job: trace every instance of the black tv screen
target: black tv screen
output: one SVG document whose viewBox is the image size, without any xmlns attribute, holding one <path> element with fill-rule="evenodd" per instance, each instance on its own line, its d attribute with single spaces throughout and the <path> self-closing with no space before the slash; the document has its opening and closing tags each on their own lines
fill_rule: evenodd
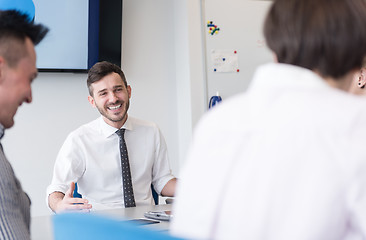
<svg viewBox="0 0 366 240">
<path fill-rule="evenodd" d="M 52 0 L 33 0 L 35 7 L 35 22 L 44 24 L 50 28 L 50 32 L 42 42 L 36 47 L 37 57 L 37 68 L 42 72 L 85 72 L 98 61 L 109 61 L 121 66 L 122 9 L 122 0 L 64 0 L 60 1 Z"/>
</svg>

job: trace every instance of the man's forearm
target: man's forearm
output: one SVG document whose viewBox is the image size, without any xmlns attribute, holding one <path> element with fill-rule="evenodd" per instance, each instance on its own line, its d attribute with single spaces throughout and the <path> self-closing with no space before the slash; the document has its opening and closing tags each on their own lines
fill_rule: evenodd
<svg viewBox="0 0 366 240">
<path fill-rule="evenodd" d="M 174 197 L 176 188 L 176 184 L 177 180 L 178 179 L 174 178 L 170 180 L 169 180 L 162 190 L 161 193 L 162 196 L 170 197 Z"/>
<path fill-rule="evenodd" d="M 48 203 L 49 207 L 53 210 L 51 211 L 57 212 L 57 206 L 63 199 L 65 195 L 64 193 L 60 192 L 55 192 L 51 193 L 48 197 Z"/>
</svg>

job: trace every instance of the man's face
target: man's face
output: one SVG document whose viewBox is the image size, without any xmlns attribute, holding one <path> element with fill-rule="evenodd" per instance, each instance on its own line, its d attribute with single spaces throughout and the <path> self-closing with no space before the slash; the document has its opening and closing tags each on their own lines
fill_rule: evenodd
<svg viewBox="0 0 366 240">
<path fill-rule="evenodd" d="M 131 96 L 131 90 L 130 85 L 126 87 L 123 81 L 120 76 L 116 73 L 111 73 L 100 80 L 92 84 L 93 97 L 89 96 L 88 99 L 92 106 L 96 107 L 100 113 L 103 117 L 106 123 L 116 128 L 122 127 L 125 122 L 127 118 L 127 113 L 129 106 L 129 100 Z"/>
<path fill-rule="evenodd" d="M 14 117 L 19 106 L 24 102 L 30 103 L 32 101 L 31 84 L 33 80 L 37 75 L 36 60 L 36 55 L 33 44 L 28 37 L 25 42 L 25 48 L 28 53 L 25 57 L 21 58 L 16 66 L 10 68 L 5 59 L 0 56 L 0 123 L 6 128 L 11 128 L 14 124 Z"/>
</svg>

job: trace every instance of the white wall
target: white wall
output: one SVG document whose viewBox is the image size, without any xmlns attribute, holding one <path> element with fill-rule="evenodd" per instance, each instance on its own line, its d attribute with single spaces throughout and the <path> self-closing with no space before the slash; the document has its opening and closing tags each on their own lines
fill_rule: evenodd
<svg viewBox="0 0 366 240">
<path fill-rule="evenodd" d="M 202 30 L 201 0 L 190 0 L 184 1 L 176 0 L 174 13 L 175 17 L 175 37 L 176 71 L 177 93 L 178 123 L 178 137 L 180 166 L 183 166 L 185 158 L 190 142 L 192 134 L 192 130 L 205 110 L 207 105 L 205 101 L 206 97 L 206 88 L 205 73 L 204 54 Z"/>
<path fill-rule="evenodd" d="M 132 88 L 132 94 L 130 115 L 156 122 L 160 127 L 166 139 L 173 169 L 176 173 L 178 169 L 177 118 L 177 109 L 175 72 L 174 33 L 174 18 L 172 10 L 174 1 L 164 0 L 124 0 L 123 4 L 122 47 L 122 67 L 126 75 L 128 81 Z"/>
<path fill-rule="evenodd" d="M 190 140 L 192 128 L 205 109 L 203 76 L 204 70 L 201 54 L 202 50 L 200 32 L 200 0 L 124 0 L 122 39 L 122 67 L 132 88 L 132 99 L 129 113 L 134 116 L 156 122 L 160 127 L 167 141 L 173 172 L 178 176 Z M 14 127 L 6 131 L 3 143 L 5 152 L 24 188 L 32 200 L 32 216 L 37 216 L 50 214 L 45 202 L 45 193 L 47 185 L 51 182 L 53 166 L 57 153 L 67 134 L 82 124 L 94 119 L 99 115 L 97 111 L 91 107 L 87 101 L 86 74 L 50 73 L 40 73 L 38 77 L 33 84 L 33 103 L 29 105 L 24 105 L 19 109 L 15 119 L 16 123 Z"/>
</svg>

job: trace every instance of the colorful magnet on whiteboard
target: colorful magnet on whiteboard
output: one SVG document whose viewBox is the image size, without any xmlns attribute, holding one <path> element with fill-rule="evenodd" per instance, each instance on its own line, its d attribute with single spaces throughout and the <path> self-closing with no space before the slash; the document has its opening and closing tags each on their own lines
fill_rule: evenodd
<svg viewBox="0 0 366 240">
<path fill-rule="evenodd" d="M 223 58 L 222 60 L 225 61 L 227 59 Z"/>
<path fill-rule="evenodd" d="M 215 72 L 218 70 L 215 68 L 214 71 Z"/>
<path fill-rule="evenodd" d="M 237 72 L 239 72 L 239 69 L 237 69 Z"/>
<path fill-rule="evenodd" d="M 221 29 L 216 26 L 218 25 L 214 25 L 213 22 L 214 21 L 207 21 L 207 26 L 209 29 L 209 34 L 213 35 L 214 34 L 218 34 L 218 33 L 220 30 Z"/>
<path fill-rule="evenodd" d="M 234 51 L 234 54 L 238 53 L 236 52 L 238 51 Z"/>
</svg>

